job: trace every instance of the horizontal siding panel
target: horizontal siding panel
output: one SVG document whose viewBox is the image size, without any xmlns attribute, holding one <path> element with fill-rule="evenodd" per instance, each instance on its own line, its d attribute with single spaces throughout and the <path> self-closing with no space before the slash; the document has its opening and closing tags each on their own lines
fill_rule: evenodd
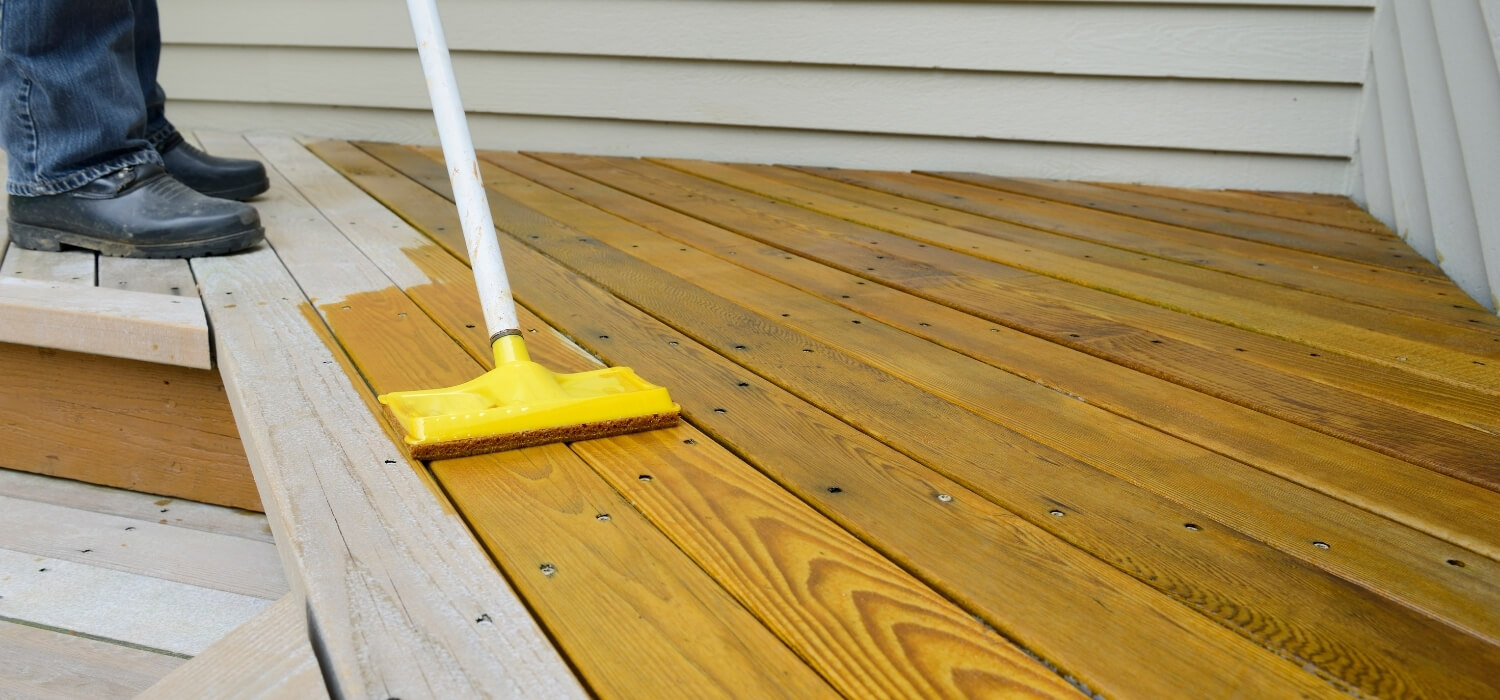
<svg viewBox="0 0 1500 700">
<path fill-rule="evenodd" d="M 512 150 L 559 151 L 605 155 L 701 158 L 709 154 L 718 160 L 762 163 L 773 162 L 891 170 L 948 169 L 1054 179 L 1063 178 L 1217 188 L 1245 188 L 1289 191 L 1336 192 L 1344 185 L 1348 163 L 1344 159 L 1163 150 L 913 136 L 895 136 L 828 132 L 475 114 L 469 119 L 474 141 L 481 148 Z M 251 104 L 173 100 L 168 109 L 176 121 L 187 127 L 209 127 L 233 130 L 280 130 L 311 135 L 421 144 L 438 143 L 432 116 L 425 111 L 272 104 Z"/>
<path fill-rule="evenodd" d="M 458 52 L 454 65 L 470 112 L 869 133 L 1347 157 L 1352 153 L 1360 88 L 1340 85 L 1047 76 L 922 70 Z M 427 98 L 415 51 L 173 45 L 163 54 L 162 81 L 172 96 L 190 100 L 427 109 Z"/>
<path fill-rule="evenodd" d="M 1304 6 L 1245 7 L 1242 1 L 1223 5 L 1004 3 L 904 2 L 810 2 L 639 0 L 451 0 L 442 4 L 450 46 L 456 50 L 731 61 L 932 68 L 1009 72 L 1361 83 L 1367 54 L 1370 16 L 1363 3 L 1308 3 Z M 163 33 L 168 43 L 365 48 L 410 48 L 414 39 L 400 4 L 373 4 L 365 0 L 162 0 Z"/>
</svg>

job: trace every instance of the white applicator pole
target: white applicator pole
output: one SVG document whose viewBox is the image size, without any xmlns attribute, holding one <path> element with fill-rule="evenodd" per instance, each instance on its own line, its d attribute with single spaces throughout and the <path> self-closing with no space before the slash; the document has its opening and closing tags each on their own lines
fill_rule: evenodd
<svg viewBox="0 0 1500 700">
<path fill-rule="evenodd" d="M 459 217 L 487 328 L 492 344 L 499 336 L 519 334 L 519 325 L 514 301 L 504 269 L 502 258 L 452 67 L 435 0 L 407 0 L 408 7 Z"/>
</svg>

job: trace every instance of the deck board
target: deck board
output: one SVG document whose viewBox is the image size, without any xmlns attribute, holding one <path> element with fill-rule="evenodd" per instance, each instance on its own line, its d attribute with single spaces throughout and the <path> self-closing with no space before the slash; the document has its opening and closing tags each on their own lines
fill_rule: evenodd
<svg viewBox="0 0 1500 700">
<path fill-rule="evenodd" d="M 1228 683 L 1255 668 L 1253 684 L 1289 683 L 1306 688 L 1307 675 L 1287 676 L 1275 657 L 1161 597 L 1080 552 L 1071 550 L 974 493 L 845 425 L 633 309 L 533 251 L 502 238 L 521 300 L 553 319 L 566 318 L 569 331 L 613 362 L 627 364 L 671 387 L 690 420 L 831 517 L 953 597 L 981 611 L 983 618 L 1075 675 L 1110 693 L 1163 694 L 1174 688 Z M 403 189 L 387 179 L 377 191 L 382 200 L 410 214 L 404 203 L 435 196 L 413 182 Z M 999 572 L 983 558 L 955 557 L 928 546 L 937 540 L 970 552 L 990 552 L 1008 562 Z M 450 205 L 422 207 L 441 219 L 414 222 L 426 231 L 452 230 L 455 217 Z M 1061 589 L 1049 583 L 1060 567 L 1081 583 L 1077 589 Z M 1138 655 L 1144 649 L 1157 649 L 1155 665 L 1146 673 Z M 371 165 L 360 166 L 355 180 L 371 188 Z M 1105 634 L 1080 636 L 1082 628 L 1109 630 Z M 905 515 L 915 512 L 932 514 L 914 521 Z M 600 335 L 607 335 L 608 346 L 600 348 Z"/>
<path fill-rule="evenodd" d="M 434 473 L 469 519 L 595 690 L 610 696 L 629 695 L 671 681 L 690 695 L 818 695 L 821 683 L 760 624 L 726 606 L 726 592 L 627 503 L 577 455 L 555 446 L 480 458 L 432 463 Z M 907 596 L 903 607 L 919 611 L 936 608 L 924 616 L 893 610 L 856 615 L 855 623 L 830 629 L 820 614 L 772 629 L 842 691 L 854 695 L 923 692 L 905 684 L 924 675 L 916 662 L 939 654 L 927 635 L 964 644 L 964 668 L 949 672 L 982 680 L 988 675 L 1056 692 L 1067 692 L 1065 684 L 929 591 Z M 365 294 L 323 308 L 331 328 L 378 391 L 416 381 L 419 387 L 453 384 L 477 375 L 478 365 L 434 325 L 406 320 L 406 347 L 390 345 L 360 328 L 376 326 L 377 314 L 393 315 L 405 300 Z M 863 629 L 914 632 L 914 637 L 851 669 L 849 660 L 883 646 L 872 638 L 863 646 L 829 643 L 818 638 Z M 846 565 L 841 579 L 876 583 L 879 579 L 846 555 L 831 550 L 821 556 Z M 753 585 L 733 568 L 722 568 L 741 602 L 754 609 Z M 866 674 L 871 668 L 887 668 L 911 675 L 893 688 L 887 685 L 901 677 Z M 426 348 L 422 368 L 401 363 L 414 346 Z M 374 260 L 382 257 L 360 231 L 350 231 Z M 338 194 L 325 187 L 317 201 L 333 209 Z M 624 436 L 608 442 L 641 447 L 653 444 Z M 673 431 L 672 445 L 695 434 L 687 427 Z M 583 358 L 567 348 L 563 360 Z M 538 562 L 548 564 L 550 573 L 538 573 Z M 908 590 L 923 591 L 919 584 L 907 580 Z M 920 657 L 903 659 L 903 647 Z M 363 305 L 367 322 L 355 319 Z M 641 456 L 660 459 L 659 449 Z M 885 560 L 866 554 L 865 562 Z"/>
<path fill-rule="evenodd" d="M 1410 250 L 1334 202 L 1266 195 L 1208 196 L 1038 182 L 965 184 L 931 176 L 491 153 L 484 171 L 526 327 L 563 367 L 590 366 L 585 350 L 671 387 L 692 427 L 477 460 L 513 471 L 432 465 L 445 486 L 478 485 L 455 501 L 597 691 L 619 694 L 617 659 L 601 659 L 548 597 L 578 567 L 604 552 L 672 542 L 672 580 L 739 601 L 759 622 L 705 622 L 769 628 L 845 694 L 885 686 L 824 662 L 783 616 L 792 598 L 757 598 L 744 585 L 771 570 L 734 562 L 761 556 L 731 514 L 758 512 L 733 499 L 703 511 L 726 482 L 703 477 L 704 464 L 759 480 L 754 493 L 802 513 L 802 531 L 846 532 L 1088 688 L 1107 695 L 1168 696 L 1207 686 L 1316 695 L 1343 688 L 1387 696 L 1483 694 L 1500 667 L 1495 455 L 1500 437 L 1489 315 L 1470 324 L 1471 302 L 1443 305 L 1450 283 L 1395 256 Z M 442 168 L 429 149 L 328 142 L 311 149 L 429 238 L 424 245 L 331 188 L 309 197 L 390 281 L 391 293 L 329 294 L 322 318 L 376 390 L 465 378 L 488 360 Z M 1030 217 L 1051 216 L 1070 232 L 1044 234 L 1046 244 L 989 235 L 1015 232 L 994 205 L 1022 201 Z M 405 359 L 380 333 L 396 326 L 413 340 L 407 355 L 442 358 L 443 374 Z M 592 615 L 639 609 L 656 622 L 673 616 L 622 594 Z M 601 508 L 629 541 L 572 549 L 598 535 Z M 554 550 L 585 557 L 544 576 L 534 566 Z M 1082 242 L 1083 220 L 1108 223 L 1110 241 Z M 1252 269 L 1261 252 L 1285 267 L 1270 274 Z M 1075 198 L 1095 195 L 1119 206 L 1083 208 Z M 1212 249 L 1213 266 L 1185 259 Z M 953 684 L 942 695 L 976 693 Z"/>
</svg>

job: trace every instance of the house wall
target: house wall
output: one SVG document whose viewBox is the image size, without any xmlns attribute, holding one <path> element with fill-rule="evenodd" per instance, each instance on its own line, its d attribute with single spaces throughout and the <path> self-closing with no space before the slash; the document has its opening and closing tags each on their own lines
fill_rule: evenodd
<svg viewBox="0 0 1500 700">
<path fill-rule="evenodd" d="M 1138 2 L 922 2 L 887 0 L 441 0 L 441 4 L 476 143 L 482 147 L 907 169 L 938 168 L 1033 176 L 1195 186 L 1346 192 L 1360 111 L 1374 0 Z M 434 143 L 436 138 L 403 4 L 365 0 L 161 0 L 165 47 L 161 80 L 172 98 L 170 114 L 183 125 Z"/>
<path fill-rule="evenodd" d="M 1353 197 L 1394 229 L 1426 257 L 1437 262 L 1466 292 L 1493 310 L 1500 305 L 1500 0 L 1380 0 L 1374 29 L 1370 73 L 1360 126 Z"/>
</svg>

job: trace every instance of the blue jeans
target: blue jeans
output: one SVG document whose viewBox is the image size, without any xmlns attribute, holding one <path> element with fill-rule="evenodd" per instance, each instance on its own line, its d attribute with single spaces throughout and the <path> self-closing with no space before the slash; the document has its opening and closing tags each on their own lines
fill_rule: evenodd
<svg viewBox="0 0 1500 700">
<path fill-rule="evenodd" d="M 158 150 L 170 147 L 179 136 L 164 115 L 165 94 L 156 81 L 161 44 L 156 0 L 0 0 L 0 96 L 5 113 L 0 122 L 0 137 L 9 162 L 8 192 L 13 195 L 36 196 L 64 193 L 126 166 L 162 162 Z"/>
</svg>

